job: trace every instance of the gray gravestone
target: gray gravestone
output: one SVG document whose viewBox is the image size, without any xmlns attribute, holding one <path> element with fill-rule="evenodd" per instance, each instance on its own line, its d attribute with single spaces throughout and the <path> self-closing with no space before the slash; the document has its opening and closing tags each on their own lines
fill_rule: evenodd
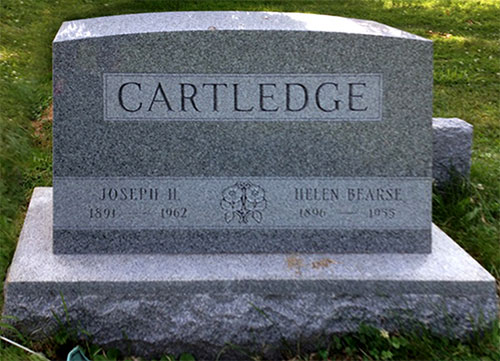
<svg viewBox="0 0 500 361">
<path fill-rule="evenodd" d="M 81 20 L 64 23 L 54 41 L 54 244 L 55 253 L 237 253 L 294 252 L 429 253 L 431 248 L 432 110 L 432 43 L 428 40 L 375 22 L 312 15 L 236 13 L 230 16 L 213 13 L 163 13 Z"/>
<path fill-rule="evenodd" d="M 423 324 L 439 333 L 460 337 L 490 325 L 497 316 L 496 280 L 437 227 L 431 225 L 432 134 L 431 129 L 432 42 L 374 22 L 316 15 L 226 12 L 135 14 L 63 23 L 54 43 L 54 188 L 35 188 L 5 287 L 4 314 L 15 328 L 35 339 L 60 327 L 53 314 L 89 334 L 97 345 L 117 347 L 124 353 L 156 358 L 165 353 L 193 352 L 197 358 L 242 358 L 237 349 L 268 353 L 268 358 L 278 359 L 281 344 L 319 345 L 331 333 L 356 331 L 361 323 L 399 331 Z"/>
<path fill-rule="evenodd" d="M 470 172 L 473 126 L 465 121 L 457 118 L 433 118 L 433 177 L 439 186 L 443 186 L 454 177 L 459 177 L 468 178 Z"/>
</svg>

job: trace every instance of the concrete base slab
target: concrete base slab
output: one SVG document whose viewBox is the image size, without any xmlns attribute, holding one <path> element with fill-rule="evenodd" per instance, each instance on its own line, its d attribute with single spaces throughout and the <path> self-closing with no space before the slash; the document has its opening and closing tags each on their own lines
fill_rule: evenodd
<svg viewBox="0 0 500 361">
<path fill-rule="evenodd" d="M 37 188 L 34 192 L 17 249 L 5 285 L 4 316 L 15 316 L 10 322 L 22 332 L 33 338 L 42 337 L 58 327 L 54 314 L 65 320 L 64 299 L 70 323 L 74 327 L 92 334 L 95 343 L 120 349 L 125 352 L 150 357 L 165 353 L 192 352 L 199 359 L 212 358 L 228 344 L 236 344 L 257 352 L 271 353 L 282 346 L 282 341 L 307 343 L 332 333 L 355 331 L 362 322 L 389 330 L 407 329 L 416 323 L 422 323 L 437 332 L 462 336 L 474 329 L 488 326 L 497 316 L 497 300 L 494 278 L 437 227 L 433 226 L 433 249 L 431 254 L 311 254 L 139 255 L 54 255 L 52 249 L 52 188 Z M 234 358 L 234 350 L 223 354 Z"/>
</svg>

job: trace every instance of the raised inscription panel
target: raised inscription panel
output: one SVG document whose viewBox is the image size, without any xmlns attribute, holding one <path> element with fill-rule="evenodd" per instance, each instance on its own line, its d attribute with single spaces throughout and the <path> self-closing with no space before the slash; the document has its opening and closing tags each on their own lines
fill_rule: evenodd
<svg viewBox="0 0 500 361">
<path fill-rule="evenodd" d="M 243 121 L 247 120 L 284 121 L 288 120 L 299 121 L 321 120 L 330 121 L 374 121 L 381 120 L 382 106 L 382 74 L 291 74 L 283 75 L 261 74 L 104 74 L 104 120 L 182 120 L 186 121 L 213 120 Z"/>
<path fill-rule="evenodd" d="M 110 178 L 82 179 L 55 179 L 56 190 L 73 196 L 55 207 L 56 217 L 55 228 L 70 229 L 275 229 L 371 229 L 375 228 L 394 229 L 426 229 L 429 222 L 430 204 L 421 196 L 431 191 L 426 179 L 373 178 L 369 179 L 329 178 L 259 178 L 248 177 L 211 179 L 199 178 L 155 178 L 133 179 Z"/>
</svg>

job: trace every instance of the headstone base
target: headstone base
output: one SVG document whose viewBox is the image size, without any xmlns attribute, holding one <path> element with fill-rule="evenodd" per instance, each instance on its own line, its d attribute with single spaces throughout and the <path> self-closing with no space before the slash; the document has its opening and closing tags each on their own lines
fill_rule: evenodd
<svg viewBox="0 0 500 361">
<path fill-rule="evenodd" d="M 298 343 L 316 345 L 332 333 L 356 331 L 362 322 L 389 330 L 405 330 L 422 323 L 435 331 L 461 337 L 474 330 L 488 326 L 497 316 L 497 298 L 494 278 L 437 227 L 433 227 L 433 249 L 431 254 L 320 254 L 140 255 L 54 255 L 52 251 L 52 188 L 37 188 L 34 192 L 20 239 L 6 282 L 3 315 L 16 317 L 9 322 L 35 340 L 59 327 L 54 314 L 74 328 L 92 334 L 94 343 L 120 349 L 126 353 L 150 357 L 168 353 L 191 352 L 199 359 L 212 358 L 225 348 L 223 356 L 232 357 L 239 351 L 229 345 L 238 345 L 250 351 L 271 353 L 283 347 L 283 339 L 292 347 Z"/>
</svg>

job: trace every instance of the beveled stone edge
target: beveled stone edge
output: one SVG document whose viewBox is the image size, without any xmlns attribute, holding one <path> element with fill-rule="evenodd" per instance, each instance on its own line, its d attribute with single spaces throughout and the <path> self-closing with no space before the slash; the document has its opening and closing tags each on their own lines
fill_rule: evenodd
<svg viewBox="0 0 500 361">
<path fill-rule="evenodd" d="M 388 37 L 431 42 L 430 40 L 374 21 L 319 14 L 314 14 L 287 12 L 211 11 L 182 11 L 180 12 L 160 12 L 118 15 L 68 21 L 63 23 L 56 36 L 53 43 L 102 37 L 150 33 L 171 32 L 196 31 L 303 31 L 349 34 Z M 280 16 L 286 16 L 288 21 L 295 22 L 295 27 L 290 25 L 284 26 L 279 19 L 273 24 L 273 20 Z M 91 32 L 85 28 L 89 26 L 100 27 L 99 31 Z M 298 23 L 303 23 L 301 28 Z"/>
</svg>

